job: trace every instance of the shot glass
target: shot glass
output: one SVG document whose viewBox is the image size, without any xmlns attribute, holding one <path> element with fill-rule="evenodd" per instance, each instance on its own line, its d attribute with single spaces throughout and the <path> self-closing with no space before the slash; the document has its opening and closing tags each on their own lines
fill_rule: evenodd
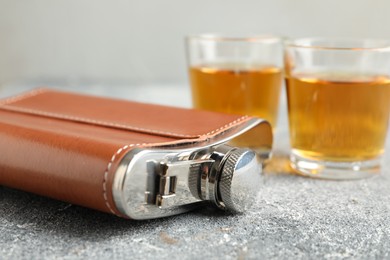
<svg viewBox="0 0 390 260">
<path fill-rule="evenodd" d="M 186 37 L 187 57 L 192 94 L 193 106 L 200 109 L 235 114 L 242 114 L 260 117 L 269 121 L 272 126 L 276 125 L 281 87 L 283 79 L 282 75 L 283 59 L 283 45 L 280 38 L 271 36 L 237 37 L 227 37 L 215 35 L 197 35 Z"/>
<path fill-rule="evenodd" d="M 285 73 L 288 104 L 290 138 L 292 150 L 290 155 L 291 165 L 297 172 L 308 176 L 331 179 L 357 179 L 379 174 L 381 157 L 385 149 L 385 141 L 387 132 L 390 107 L 390 41 L 382 40 L 375 40 L 321 39 L 298 39 L 285 42 Z"/>
</svg>

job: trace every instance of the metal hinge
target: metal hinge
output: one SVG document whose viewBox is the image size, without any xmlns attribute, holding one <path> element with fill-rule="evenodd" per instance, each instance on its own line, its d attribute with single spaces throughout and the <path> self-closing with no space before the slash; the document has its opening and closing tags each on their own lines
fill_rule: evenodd
<svg viewBox="0 0 390 260">
<path fill-rule="evenodd" d="M 148 174 L 145 195 L 145 200 L 146 204 L 152 204 L 162 208 L 166 208 L 183 205 L 201 200 L 198 193 L 203 173 L 208 172 L 211 166 L 216 161 L 212 160 L 191 160 L 187 161 L 181 161 L 169 163 L 164 162 L 152 161 L 147 162 L 147 172 Z"/>
</svg>

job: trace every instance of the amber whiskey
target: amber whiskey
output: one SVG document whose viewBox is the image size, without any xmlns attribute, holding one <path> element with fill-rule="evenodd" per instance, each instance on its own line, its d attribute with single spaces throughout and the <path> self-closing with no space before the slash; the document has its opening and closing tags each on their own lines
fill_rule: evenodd
<svg viewBox="0 0 390 260">
<path fill-rule="evenodd" d="M 286 83 L 289 112 L 289 120 L 291 143 L 294 153 L 306 158 L 334 161 L 355 161 L 372 159 L 383 153 L 388 123 L 390 108 L 390 78 L 383 76 L 361 75 L 329 73 L 308 76 L 304 74 L 293 75 L 286 78 Z"/>
<path fill-rule="evenodd" d="M 250 67 L 234 64 L 225 64 L 223 65 L 213 65 L 195 66 L 190 68 L 190 77 L 192 89 L 193 104 L 195 108 L 235 114 L 243 114 L 261 117 L 267 119 L 274 127 L 276 123 L 282 79 L 282 74 L 281 69 L 273 66 L 250 66 Z"/>
</svg>

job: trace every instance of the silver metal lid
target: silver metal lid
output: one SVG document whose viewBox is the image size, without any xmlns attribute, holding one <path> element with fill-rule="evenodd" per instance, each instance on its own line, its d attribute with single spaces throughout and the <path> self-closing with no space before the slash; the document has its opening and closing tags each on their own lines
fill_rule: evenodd
<svg viewBox="0 0 390 260">
<path fill-rule="evenodd" d="M 223 204 L 226 210 L 234 212 L 243 212 L 249 209 L 255 203 L 257 192 L 258 194 L 261 178 L 262 168 L 262 164 L 255 152 L 248 149 L 236 149 L 229 154 L 223 166 L 218 184 L 218 191 L 220 203 Z"/>
</svg>

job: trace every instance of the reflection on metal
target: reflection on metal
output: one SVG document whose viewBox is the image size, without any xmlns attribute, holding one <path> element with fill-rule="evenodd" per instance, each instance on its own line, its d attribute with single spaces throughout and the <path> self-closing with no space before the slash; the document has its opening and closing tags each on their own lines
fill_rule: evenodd
<svg viewBox="0 0 390 260">
<path fill-rule="evenodd" d="M 192 147 L 188 146 L 181 149 L 164 148 L 148 149 L 137 148 L 130 151 L 122 160 L 115 175 L 113 186 L 113 194 L 116 207 L 125 215 L 134 219 L 147 219 L 168 216 L 182 213 L 209 202 L 221 209 L 237 212 L 244 212 L 253 204 L 259 186 L 263 160 L 268 157 L 272 144 L 272 134 L 269 124 L 258 119 L 247 125 L 215 139 L 213 143 Z M 230 146 L 234 142 L 242 144 L 248 141 L 245 136 L 254 137 L 250 131 L 263 134 L 255 138 L 259 139 L 250 143 L 259 145 L 254 153 L 252 149 Z"/>
</svg>

